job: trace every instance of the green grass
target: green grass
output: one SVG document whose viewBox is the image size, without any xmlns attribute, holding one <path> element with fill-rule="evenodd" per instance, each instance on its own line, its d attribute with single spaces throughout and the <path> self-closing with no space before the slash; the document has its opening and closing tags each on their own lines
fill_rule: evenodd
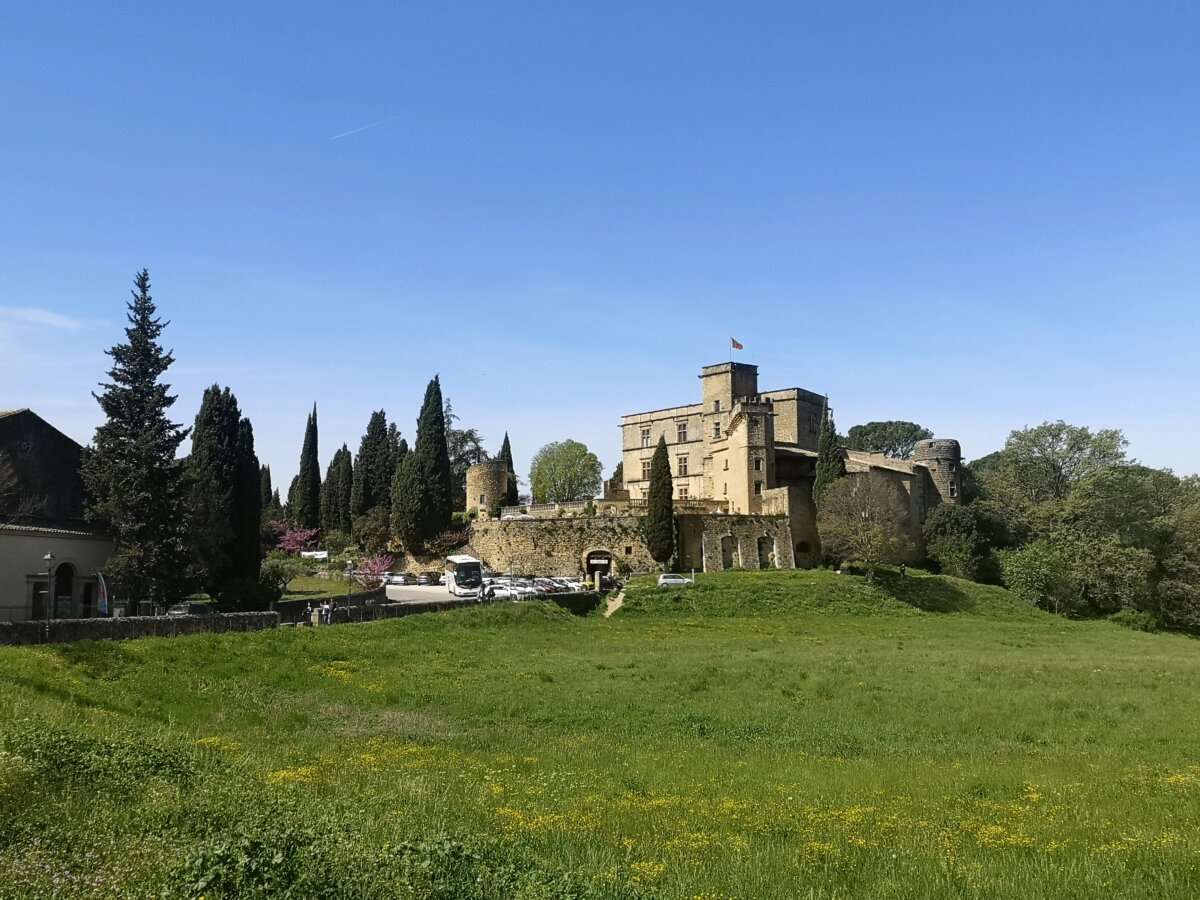
<svg viewBox="0 0 1200 900">
<path fill-rule="evenodd" d="M 0 650 L 0 879 L 3 896 L 255 896 L 434 897 L 1192 897 L 1200 893 L 1200 722 L 1194 714 L 1200 645 L 1182 636 L 1138 633 L 1103 622 L 1070 622 L 1024 608 L 1002 590 L 938 577 L 881 575 L 876 585 L 826 572 L 737 572 L 699 577 L 694 588 L 659 590 L 649 578 L 629 585 L 625 606 L 614 618 L 576 618 L 548 604 L 505 604 L 336 628 Z"/>
<path fill-rule="evenodd" d="M 343 598 L 347 596 L 347 585 L 345 580 L 341 578 L 320 578 L 313 576 L 300 576 L 291 580 L 284 595 L 283 599 L 287 600 L 300 599 L 323 599 L 328 597 Z"/>
</svg>

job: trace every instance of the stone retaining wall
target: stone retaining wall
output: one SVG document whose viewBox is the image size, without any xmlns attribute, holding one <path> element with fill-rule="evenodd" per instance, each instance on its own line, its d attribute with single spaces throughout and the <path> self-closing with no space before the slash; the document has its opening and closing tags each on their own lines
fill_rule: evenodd
<svg viewBox="0 0 1200 900">
<path fill-rule="evenodd" d="M 191 634 L 258 631 L 279 625 L 279 614 L 275 612 L 249 612 L 214 616 L 177 616 L 59 619 L 48 621 L 0 622 L 0 645 L 26 645 L 52 643 L 67 643 L 90 640 L 119 640 L 149 637 L 169 637 Z"/>
</svg>

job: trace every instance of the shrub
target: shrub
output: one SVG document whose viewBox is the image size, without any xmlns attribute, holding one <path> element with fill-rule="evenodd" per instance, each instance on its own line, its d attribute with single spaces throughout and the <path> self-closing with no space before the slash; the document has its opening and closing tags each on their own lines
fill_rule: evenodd
<svg viewBox="0 0 1200 900">
<path fill-rule="evenodd" d="M 1132 630 L 1153 633 L 1159 631 L 1159 621 L 1152 613 L 1126 608 L 1108 617 L 1109 621 Z"/>
</svg>

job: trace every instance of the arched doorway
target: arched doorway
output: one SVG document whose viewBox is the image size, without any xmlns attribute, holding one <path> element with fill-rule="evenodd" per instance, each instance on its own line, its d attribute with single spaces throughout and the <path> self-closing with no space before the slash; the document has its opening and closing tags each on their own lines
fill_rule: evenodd
<svg viewBox="0 0 1200 900">
<path fill-rule="evenodd" d="M 75 570 L 70 563 L 62 563 L 57 568 L 54 581 L 54 614 L 56 618 L 70 618 L 73 614 L 73 597 Z"/>
<path fill-rule="evenodd" d="M 593 580 L 596 572 L 600 572 L 603 577 L 611 574 L 613 555 L 611 551 L 606 549 L 594 549 L 586 552 L 583 559 L 584 570 L 589 580 Z"/>
</svg>

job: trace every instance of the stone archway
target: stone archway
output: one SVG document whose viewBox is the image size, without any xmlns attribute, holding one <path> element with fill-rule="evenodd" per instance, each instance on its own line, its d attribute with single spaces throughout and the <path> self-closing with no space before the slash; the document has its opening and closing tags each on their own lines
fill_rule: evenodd
<svg viewBox="0 0 1200 900">
<path fill-rule="evenodd" d="M 594 548 L 584 552 L 582 556 L 582 567 L 589 580 L 594 579 L 595 573 L 600 572 L 602 576 L 611 575 L 614 555 L 610 549 L 602 548 Z"/>
</svg>

